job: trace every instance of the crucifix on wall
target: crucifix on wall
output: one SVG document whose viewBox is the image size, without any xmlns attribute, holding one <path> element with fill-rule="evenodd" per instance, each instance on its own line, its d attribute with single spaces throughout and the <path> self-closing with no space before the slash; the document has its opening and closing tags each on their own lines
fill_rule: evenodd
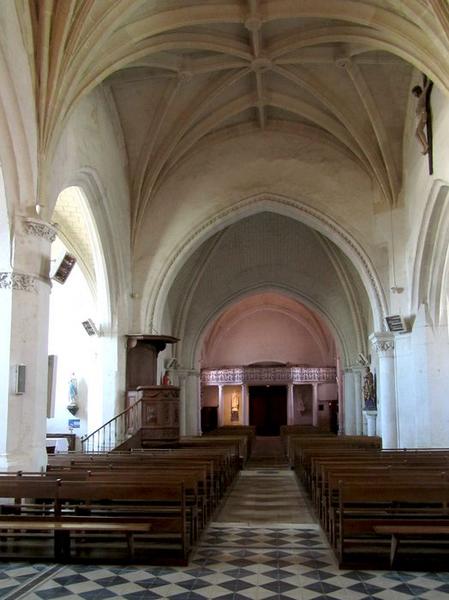
<svg viewBox="0 0 449 600">
<path fill-rule="evenodd" d="M 421 152 L 428 155 L 429 169 L 429 174 L 433 175 L 433 133 L 432 129 L 431 98 L 431 94 L 434 83 L 423 74 L 423 84 L 415 86 L 412 90 L 412 94 L 417 98 L 416 109 L 415 111 L 417 120 L 415 132 L 416 137 L 422 148 Z"/>
</svg>

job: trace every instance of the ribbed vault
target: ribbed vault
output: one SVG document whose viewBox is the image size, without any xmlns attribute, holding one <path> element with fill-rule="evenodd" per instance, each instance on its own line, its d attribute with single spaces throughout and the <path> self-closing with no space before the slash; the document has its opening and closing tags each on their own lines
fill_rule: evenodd
<svg viewBox="0 0 449 600">
<path fill-rule="evenodd" d="M 117 1 L 65 0 L 61 2 L 24 2 L 19 10 L 23 34 L 28 43 L 29 56 L 34 56 L 39 128 L 39 155 L 44 173 L 69 115 L 81 97 L 104 81 L 111 87 L 123 127 L 129 160 L 133 237 L 138 237 L 141 220 L 158 189 L 176 165 L 202 141 L 243 123 L 262 128 L 308 126 L 340 146 L 369 173 L 381 192 L 385 205 L 395 205 L 401 184 L 403 123 L 409 100 L 411 65 L 430 76 L 442 88 L 449 92 L 449 77 L 444 65 L 449 62 L 448 11 L 445 0 L 301 0 L 123 0 Z"/>
</svg>

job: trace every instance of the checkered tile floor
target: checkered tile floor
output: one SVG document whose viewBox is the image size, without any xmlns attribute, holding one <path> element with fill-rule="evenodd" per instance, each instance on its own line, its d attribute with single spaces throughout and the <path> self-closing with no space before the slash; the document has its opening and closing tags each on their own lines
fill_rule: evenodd
<svg viewBox="0 0 449 600">
<path fill-rule="evenodd" d="M 206 532 L 188 567 L 104 566 L 88 565 L 50 566 L 19 564 L 3 564 L 0 570 L 0 597 L 6 599 L 46 600 L 55 598 L 92 600 L 114 598 L 134 600 L 158 599 L 195 600 L 277 600 L 286 599 L 309 600 L 404 600 L 408 598 L 418 598 L 429 600 L 449 600 L 449 573 L 418 573 L 371 571 L 342 571 L 337 569 L 331 553 L 317 526 L 244 527 L 213 524 Z"/>
</svg>

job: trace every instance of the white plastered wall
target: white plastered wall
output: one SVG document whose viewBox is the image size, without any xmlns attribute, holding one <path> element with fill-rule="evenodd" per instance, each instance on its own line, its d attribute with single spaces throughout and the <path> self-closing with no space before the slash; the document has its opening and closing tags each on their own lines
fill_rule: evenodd
<svg viewBox="0 0 449 600">
<path fill-rule="evenodd" d="M 449 384 L 449 371 L 448 367 L 449 345 L 446 305 L 447 258 L 449 239 L 447 224 L 448 216 L 447 204 L 448 200 L 449 164 L 447 158 L 449 151 L 449 99 L 435 87 L 432 92 L 434 175 L 429 174 L 427 156 L 421 156 L 420 147 L 414 136 L 415 122 L 412 103 L 410 108 L 405 140 L 404 163 L 404 183 L 400 206 L 394 213 L 394 227 L 396 255 L 396 283 L 405 290 L 400 294 L 391 294 L 391 309 L 393 314 L 401 314 L 410 319 L 411 332 L 395 336 L 397 402 L 399 447 L 429 446 L 444 447 L 449 446 L 449 405 L 447 401 L 447 391 Z"/>
<path fill-rule="evenodd" d="M 102 285 L 97 325 L 101 330 L 101 363 L 103 387 L 98 423 L 104 422 L 123 409 L 125 382 L 125 346 L 123 336 L 129 332 L 130 311 L 129 294 L 131 287 L 131 270 L 129 220 L 129 197 L 126 155 L 113 103 L 106 89 L 99 87 L 81 101 L 72 114 L 56 150 L 51 180 L 48 186 L 50 204 L 54 206 L 59 192 L 68 186 L 80 186 L 85 199 L 94 236 L 98 242 L 98 247 L 94 249 L 97 273 L 102 272 L 103 284 L 99 276 L 96 281 Z"/>
</svg>

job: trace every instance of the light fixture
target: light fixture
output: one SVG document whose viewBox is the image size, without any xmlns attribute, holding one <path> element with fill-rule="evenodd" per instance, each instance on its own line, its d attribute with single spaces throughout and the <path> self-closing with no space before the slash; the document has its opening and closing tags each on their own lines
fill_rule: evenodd
<svg viewBox="0 0 449 600">
<path fill-rule="evenodd" d="M 405 322 L 403 318 L 399 315 L 392 315 L 386 317 L 387 326 L 390 332 L 399 333 L 404 333 L 408 330 Z"/>
<path fill-rule="evenodd" d="M 93 320 L 89 318 L 86 320 L 81 322 L 86 332 L 89 336 L 99 336 L 100 334 Z"/>
<path fill-rule="evenodd" d="M 76 258 L 72 255 L 70 253 L 66 252 L 61 259 L 57 268 L 51 278 L 61 284 L 64 284 L 69 276 L 76 262 Z"/>
</svg>

